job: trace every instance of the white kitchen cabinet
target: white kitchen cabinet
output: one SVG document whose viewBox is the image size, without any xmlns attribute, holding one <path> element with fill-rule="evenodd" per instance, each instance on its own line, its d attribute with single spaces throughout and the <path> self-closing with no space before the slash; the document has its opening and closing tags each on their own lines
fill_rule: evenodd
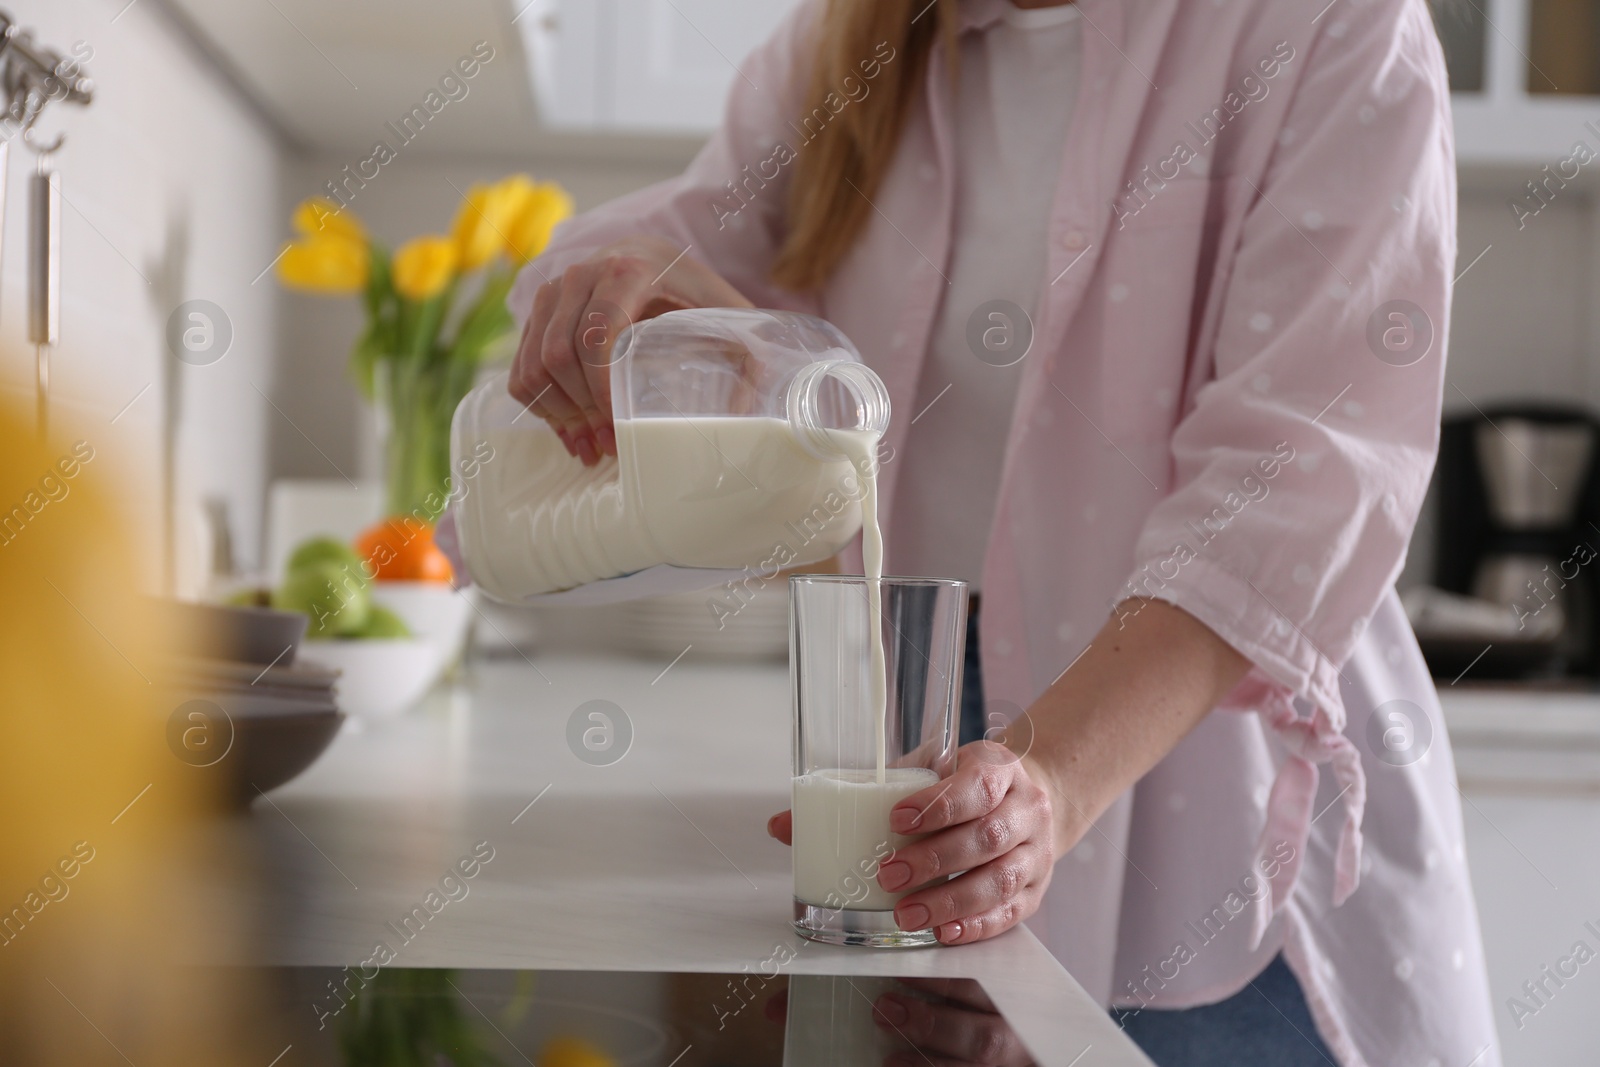
<svg viewBox="0 0 1600 1067">
<path fill-rule="evenodd" d="M 515 21 L 527 48 L 536 97 L 544 122 L 556 128 L 693 134 L 708 132 L 718 124 L 727 93 L 740 79 L 735 65 L 773 30 L 795 0 L 509 0 L 517 9 Z M 1585 139 L 1600 153 L 1600 135 L 1584 124 L 1600 118 L 1600 97 L 1530 94 L 1530 13 L 1537 0 L 1484 0 L 1464 6 L 1441 5 L 1441 20 L 1452 10 L 1468 13 L 1472 23 L 1450 40 L 1453 63 L 1463 59 L 1473 67 L 1467 79 L 1475 89 L 1452 94 L 1458 157 L 1466 165 L 1557 164 L 1568 157 L 1575 141 Z M 1323 16 L 1335 23 L 1346 0 L 1335 0 Z M 740 91 L 762 91 L 758 85 L 740 84 Z"/>
<path fill-rule="evenodd" d="M 1530 180 L 1542 177 L 1537 171 L 1548 163 L 1553 170 L 1571 156 L 1574 143 L 1581 140 L 1600 154 L 1600 96 L 1577 94 L 1584 87 L 1557 83 L 1569 80 L 1561 69 L 1545 70 L 1553 61 L 1539 62 L 1542 40 L 1547 48 L 1551 33 L 1547 28 L 1535 34 L 1534 8 L 1553 0 L 1467 0 L 1463 2 L 1437 4 L 1435 8 L 1452 66 L 1452 85 L 1470 84 L 1471 90 L 1453 92 L 1452 101 L 1458 160 L 1465 165 L 1531 164 Z M 1593 41 L 1573 41 L 1574 56 L 1593 48 Z M 1600 63 L 1600 55 L 1589 52 L 1593 62 Z M 1328 15 L 1336 17 L 1337 6 Z"/>
<path fill-rule="evenodd" d="M 1464 691 L 1446 688 L 1441 695 L 1462 786 L 1467 860 L 1480 912 L 1496 1024 L 1502 1043 L 1505 1067 L 1590 1067 L 1600 1046 L 1600 957 L 1587 962 L 1558 986 L 1542 969 L 1555 969 L 1580 940 L 1600 953 L 1600 938 L 1585 925 L 1600 926 L 1600 695 L 1523 692 L 1508 688 Z M 1524 982 L 1545 982 L 1542 1004 L 1527 995 Z M 1511 997 L 1535 1011 L 1513 1013 Z"/>
<path fill-rule="evenodd" d="M 555 128 L 670 133 L 706 133 L 718 126 L 729 91 L 762 92 L 737 72 L 737 63 L 771 34 L 795 0 L 534 0 L 515 18 L 528 52 L 535 93 L 544 122 Z"/>
</svg>

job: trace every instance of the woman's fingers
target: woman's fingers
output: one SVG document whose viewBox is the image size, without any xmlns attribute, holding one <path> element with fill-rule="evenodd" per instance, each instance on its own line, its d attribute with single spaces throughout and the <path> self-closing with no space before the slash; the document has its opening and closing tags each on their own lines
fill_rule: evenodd
<svg viewBox="0 0 1600 1067">
<path fill-rule="evenodd" d="M 894 1032 L 921 1052 L 947 1057 L 953 1062 L 992 1067 L 1025 1067 L 1034 1061 L 1013 1029 L 1000 1015 L 949 1004 L 935 1003 L 896 993 L 885 993 L 874 1002 L 875 1015 L 881 1026 Z"/>
<path fill-rule="evenodd" d="M 895 806 L 891 811 L 890 826 L 896 833 L 913 834 L 928 833 L 977 819 L 993 811 L 1006 795 L 1019 767 L 1016 755 L 999 743 L 979 741 L 966 745 L 959 751 L 957 770 L 948 778 L 913 795 Z"/>
<path fill-rule="evenodd" d="M 632 323 L 668 311 L 688 307 L 751 306 L 749 301 L 715 271 L 684 254 L 688 251 L 661 237 L 637 235 L 607 247 L 564 271 L 558 280 L 539 287 L 511 374 L 510 393 L 553 425 L 569 451 L 591 466 L 604 454 L 616 455 L 609 374 L 619 336 Z"/>
<path fill-rule="evenodd" d="M 920 890 L 900 900 L 895 908 L 896 923 L 904 930 L 934 928 L 941 943 L 954 944 L 991 936 L 1031 913 L 1051 873 L 1050 849 L 1040 841 L 1027 841 L 951 880 Z M 1006 919 L 1003 925 L 995 926 L 1002 919 Z"/>
<path fill-rule="evenodd" d="M 600 453 L 592 434 L 590 417 L 595 405 L 577 348 L 582 317 L 592 294 L 594 270 L 582 265 L 568 270 L 561 279 L 558 296 L 543 337 L 540 356 L 543 367 L 572 410 L 572 415 L 562 421 L 572 435 L 579 455 L 588 466 L 599 460 Z"/>
<path fill-rule="evenodd" d="M 891 827 L 897 831 L 923 834 L 885 859 L 877 874 L 880 886 L 891 893 L 926 885 L 900 900 L 895 909 L 896 923 L 905 930 L 933 928 L 941 943 L 958 944 L 993 936 L 1035 911 L 1053 870 L 1053 818 L 1049 794 L 1031 777 L 1028 767 L 1003 745 L 979 741 L 961 748 L 956 772 L 944 782 L 914 795 L 891 811 Z"/>
<path fill-rule="evenodd" d="M 531 412 L 541 417 L 548 417 L 551 411 L 545 402 L 551 381 L 543 366 L 541 355 L 544 335 L 559 292 L 558 286 L 546 282 L 537 289 L 532 310 L 525 324 L 509 378 L 509 390 L 513 397 L 528 407 Z"/>
<path fill-rule="evenodd" d="M 925 884 L 937 878 L 976 868 L 1044 835 L 1047 828 L 1048 806 L 1041 793 L 1031 788 L 1020 788 L 1010 792 L 996 809 L 983 816 L 919 839 L 896 850 L 883 861 L 878 872 L 878 883 L 887 891 L 894 892 Z"/>
<path fill-rule="evenodd" d="M 537 290 L 533 310 L 525 327 L 519 351 L 511 372 L 510 391 L 514 398 L 526 405 L 531 413 L 548 421 L 560 437 L 569 454 L 578 455 L 572 430 L 585 425 L 577 408 L 551 377 L 544 366 L 542 356 L 545 335 L 559 298 L 559 286 L 547 283 Z"/>
<path fill-rule="evenodd" d="M 655 265 L 648 257 L 620 252 L 567 272 L 543 339 L 542 362 L 548 374 L 576 409 L 579 422 L 569 425 L 584 462 L 593 463 L 602 453 L 616 455 L 609 376 L 618 337 L 633 321 L 644 316 L 646 307 L 655 302 Z"/>
<path fill-rule="evenodd" d="M 614 256 L 602 268 L 590 301 L 584 312 L 584 321 L 577 348 L 596 408 L 591 414 L 591 423 L 607 453 L 615 456 L 615 441 L 612 423 L 611 368 L 617 357 L 616 346 L 621 334 L 636 321 L 685 304 L 663 299 L 658 283 L 661 273 L 654 263 L 640 256 Z"/>
<path fill-rule="evenodd" d="M 952 946 L 971 943 L 995 937 L 1021 922 L 1036 911 L 1043 894 L 1043 887 L 1031 888 L 1021 897 L 996 906 L 983 913 L 940 925 L 934 933 L 941 944 Z"/>
<path fill-rule="evenodd" d="M 792 812 L 787 810 L 774 816 L 768 821 L 767 828 L 769 835 L 786 845 L 790 845 L 792 841 Z"/>
</svg>

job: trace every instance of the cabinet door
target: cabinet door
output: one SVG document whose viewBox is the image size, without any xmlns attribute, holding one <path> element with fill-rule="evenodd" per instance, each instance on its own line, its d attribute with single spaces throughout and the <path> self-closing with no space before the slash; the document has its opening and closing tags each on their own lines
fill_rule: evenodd
<svg viewBox="0 0 1600 1067">
<path fill-rule="evenodd" d="M 559 129 L 592 129 L 604 125 L 599 64 L 602 16 L 613 0 L 530 0 L 513 19 L 524 41 L 535 97 L 544 124 Z"/>
<path fill-rule="evenodd" d="M 795 0 L 539 0 L 516 20 L 528 47 L 536 95 L 545 122 L 558 128 L 694 134 L 709 132 L 719 123 L 729 90 L 761 91 L 737 73 L 737 64 L 770 34 Z"/>
</svg>

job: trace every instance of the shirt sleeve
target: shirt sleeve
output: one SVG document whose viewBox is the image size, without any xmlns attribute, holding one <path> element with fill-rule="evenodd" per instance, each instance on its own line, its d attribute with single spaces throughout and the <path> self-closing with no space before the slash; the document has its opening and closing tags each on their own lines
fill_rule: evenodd
<svg viewBox="0 0 1600 1067">
<path fill-rule="evenodd" d="M 683 174 L 616 199 L 561 223 L 546 251 L 523 269 L 507 303 L 520 324 L 530 314 L 537 287 L 607 244 L 641 233 L 662 237 L 686 248 L 686 253 L 709 265 L 758 306 L 814 311 L 808 297 L 775 287 L 767 278 L 786 233 L 784 221 L 797 152 L 794 125 L 809 85 L 816 26 L 823 0 L 803 0 L 785 18 L 773 35 L 740 64 L 731 86 L 723 121 Z"/>
<path fill-rule="evenodd" d="M 1443 57 L 1423 5 L 1412 0 L 1365 5 L 1337 38 L 1325 32 L 1315 39 L 1268 164 L 1248 184 L 1254 187 L 1220 312 L 1211 362 L 1214 373 L 1174 432 L 1171 448 L 1176 488 L 1151 512 L 1138 540 L 1131 587 L 1172 602 L 1201 619 L 1254 663 L 1262 678 L 1321 706 L 1338 705 L 1338 672 L 1400 568 L 1436 455 L 1456 227 L 1453 149 Z"/>
<path fill-rule="evenodd" d="M 1167 600 L 1199 619 L 1252 662 L 1253 668 L 1222 706 L 1260 711 L 1290 753 L 1273 787 L 1260 849 L 1274 840 L 1306 841 L 1321 764 L 1332 764 L 1346 815 L 1336 860 L 1334 903 L 1341 903 L 1358 884 L 1365 782 L 1359 753 L 1347 736 L 1339 673 L 1401 566 L 1436 456 L 1455 240 L 1455 183 L 1448 85 L 1438 39 L 1421 0 L 1377 0 L 1320 23 L 1267 159 L 1237 172 L 1249 197 L 1219 310 L 1208 380 L 1175 430 L 1170 450 L 1175 489 L 1153 509 L 1137 541 L 1135 570 L 1123 594 Z M 1293 887 L 1299 863 L 1286 866 L 1251 923 L 1257 942 Z"/>
</svg>

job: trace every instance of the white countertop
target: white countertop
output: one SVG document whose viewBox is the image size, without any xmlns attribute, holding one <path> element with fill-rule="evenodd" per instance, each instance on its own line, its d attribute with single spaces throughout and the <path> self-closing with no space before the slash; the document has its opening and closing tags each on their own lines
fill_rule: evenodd
<svg viewBox="0 0 1600 1067">
<path fill-rule="evenodd" d="M 765 835 L 765 819 L 788 805 L 789 694 L 784 666 L 697 663 L 692 655 L 673 665 L 619 657 L 550 654 L 531 664 L 515 657 L 469 664 L 461 680 L 406 716 L 345 732 L 303 777 L 257 801 L 249 817 L 260 839 L 278 890 L 248 889 L 268 938 L 260 964 L 317 966 L 353 964 L 371 955 L 376 941 L 397 942 L 388 926 L 421 900 L 453 863 L 487 840 L 495 851 L 468 889 L 400 950 L 395 966 L 627 971 L 754 972 L 781 947 L 794 953 L 789 973 L 966 977 L 980 980 L 1042 1065 L 1106 1067 L 1149 1064 L 1030 932 L 1022 928 L 971 947 L 886 951 L 826 946 L 801 940 L 792 930 L 789 850 Z M 588 766 L 568 749 L 566 722 L 580 703 L 611 700 L 629 716 L 635 736 L 625 756 L 610 766 Z"/>
<path fill-rule="evenodd" d="M 1556 690 L 1514 685 L 1439 685 L 1439 696 L 1454 753 L 1459 781 L 1469 791 L 1600 796 L 1600 693 L 1584 690 Z"/>
</svg>

